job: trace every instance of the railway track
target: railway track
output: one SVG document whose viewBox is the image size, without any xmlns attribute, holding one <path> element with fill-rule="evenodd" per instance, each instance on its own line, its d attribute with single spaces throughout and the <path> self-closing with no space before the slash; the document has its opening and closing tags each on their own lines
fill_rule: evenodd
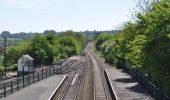
<svg viewBox="0 0 170 100">
<path fill-rule="evenodd" d="M 86 60 L 87 63 L 86 66 L 84 78 L 82 79 L 83 81 L 81 84 L 80 90 L 77 100 L 112 100 L 108 87 L 104 74 L 104 69 L 101 62 L 99 61 L 91 51 L 91 45 L 88 45 L 86 49 L 85 50 L 87 59 Z"/>
<path fill-rule="evenodd" d="M 60 96 L 55 96 L 57 97 L 53 100 L 112 100 L 106 79 L 105 80 L 103 64 L 100 61 L 93 53 L 91 50 L 91 45 L 88 45 L 85 50 L 85 55 L 83 59 L 84 59 L 85 63 L 81 62 L 84 60 L 80 61 L 77 61 L 71 60 L 63 66 L 62 73 L 63 74 L 67 74 L 68 77 L 66 81 L 60 90 Z"/>
<path fill-rule="evenodd" d="M 68 69 L 73 65 L 75 61 L 71 59 L 71 61 L 70 59 L 67 63 L 66 61 L 66 64 L 63 65 L 61 71 L 62 72 Z"/>
<path fill-rule="evenodd" d="M 99 67 L 97 62 L 93 56 L 89 51 L 88 54 L 90 56 L 93 63 L 93 67 L 94 77 L 94 100 L 107 100 L 107 94 L 105 89 L 105 85 L 103 84 L 103 80 L 101 75 Z"/>
<path fill-rule="evenodd" d="M 83 68 L 81 64 L 78 68 L 71 72 L 73 73 L 70 74 L 74 74 L 71 76 L 73 76 L 70 80 L 66 89 L 62 98 L 60 99 L 63 100 L 75 100 L 77 93 L 77 92 L 79 88 L 78 89 L 78 84 L 81 79 L 80 77 L 83 73 L 82 69 L 83 71 Z"/>
<path fill-rule="evenodd" d="M 108 85 L 105 74 L 104 75 L 105 69 L 102 63 L 101 59 L 98 59 L 93 52 L 90 51 L 90 52 L 96 61 L 98 65 L 100 71 L 103 84 L 106 96 L 106 99 L 108 100 L 112 100 L 113 99 L 109 90 L 110 90 L 108 86 Z"/>
<path fill-rule="evenodd" d="M 68 65 L 63 67 L 65 67 L 64 69 L 66 70 L 62 70 L 62 74 L 67 74 L 68 77 L 66 81 L 63 85 L 61 89 L 60 88 L 59 93 L 57 93 L 53 100 L 75 100 L 77 96 L 76 96 L 78 92 L 79 88 L 79 84 L 82 82 L 80 82 L 83 74 L 84 72 L 84 63 L 83 63 L 80 61 L 75 61 L 74 64 L 65 64 Z M 72 62 L 67 62 L 69 63 L 73 62 L 71 61 Z"/>
<path fill-rule="evenodd" d="M 89 56 L 89 55 L 86 54 L 86 62 L 85 60 L 86 64 L 85 62 L 84 76 L 83 74 L 82 79 L 80 85 L 80 86 L 76 100 L 93 100 L 94 94 L 93 90 L 94 91 L 93 72 L 92 68 L 93 68 L 91 60 Z"/>
</svg>

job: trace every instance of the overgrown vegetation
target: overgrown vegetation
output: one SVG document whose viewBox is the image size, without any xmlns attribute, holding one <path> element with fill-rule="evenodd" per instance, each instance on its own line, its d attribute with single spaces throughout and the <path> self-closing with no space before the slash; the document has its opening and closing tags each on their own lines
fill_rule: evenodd
<svg viewBox="0 0 170 100">
<path fill-rule="evenodd" d="M 85 39 L 79 32 L 67 31 L 65 32 L 60 33 L 57 35 L 55 35 L 49 32 L 47 35 L 39 35 L 41 34 L 34 35 L 34 37 L 30 40 L 23 41 L 14 46 L 11 46 L 7 48 L 7 69 L 10 70 L 16 70 L 17 65 L 17 61 L 22 55 L 27 54 L 28 54 L 35 59 L 34 61 L 34 65 L 37 66 L 41 64 L 45 65 L 49 65 L 53 63 L 54 63 L 60 59 L 64 59 L 73 55 L 76 55 L 80 53 L 84 43 Z"/>
<path fill-rule="evenodd" d="M 145 74 L 146 73 L 150 75 L 151 75 L 151 80 L 160 88 L 166 93 L 170 96 L 170 60 L 170 7 L 170 0 L 159 0 L 154 2 L 154 1 L 149 4 L 149 6 L 145 6 L 144 8 L 149 8 L 142 11 L 141 10 L 135 13 L 133 21 L 130 21 L 125 24 L 122 32 L 118 34 L 109 35 L 107 34 L 102 34 L 97 38 L 96 43 L 95 45 L 97 50 L 101 51 L 101 52 L 109 63 L 115 64 L 121 59 L 125 59 L 127 63 L 133 67 L 137 70 Z"/>
</svg>

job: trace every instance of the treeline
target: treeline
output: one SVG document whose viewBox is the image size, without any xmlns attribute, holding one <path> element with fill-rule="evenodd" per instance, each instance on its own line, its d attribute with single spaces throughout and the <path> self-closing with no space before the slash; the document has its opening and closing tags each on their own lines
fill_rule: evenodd
<svg viewBox="0 0 170 100">
<path fill-rule="evenodd" d="M 2 31 L 0 35 L 0 38 L 6 37 L 9 38 L 14 38 L 25 39 L 29 39 L 33 37 L 33 36 L 38 34 L 43 35 L 47 35 L 49 33 L 56 35 L 60 34 L 61 33 L 63 32 L 57 32 L 54 30 L 46 30 L 43 32 L 26 32 L 28 33 L 24 32 L 12 33 L 9 31 Z M 100 31 L 92 30 L 94 31 L 85 30 L 87 31 L 80 31 L 80 33 L 86 36 L 93 37 L 99 34 L 106 32 L 110 34 L 117 33 L 121 31 L 122 30 L 114 30 Z"/>
<path fill-rule="evenodd" d="M 91 31 L 88 30 L 80 32 L 86 37 L 87 40 L 88 38 L 88 41 L 92 41 L 96 39 L 100 34 L 105 33 L 112 34 L 116 34 L 122 31 L 120 30 L 113 30 L 101 31 L 97 31 L 95 30 Z"/>
<path fill-rule="evenodd" d="M 17 66 L 17 61 L 21 56 L 25 54 L 29 54 L 33 59 L 34 57 L 34 65 L 37 66 L 41 64 L 46 65 L 50 65 L 53 63 L 54 63 L 60 59 L 64 59 L 73 55 L 79 54 L 81 51 L 81 49 L 83 46 L 85 39 L 79 32 L 67 31 L 65 32 L 63 32 L 57 35 L 55 35 L 49 32 L 48 34 L 44 36 L 39 34 L 35 35 L 31 39 L 23 41 L 14 46 L 11 46 L 7 48 L 7 62 L 8 70 L 16 70 Z"/>
<path fill-rule="evenodd" d="M 12 33 L 9 31 L 2 31 L 0 35 L 0 37 L 14 38 L 25 39 L 29 39 L 33 37 L 35 35 L 39 34 L 43 35 L 47 35 L 48 33 L 55 34 L 55 35 L 59 33 L 60 32 L 56 32 L 55 30 L 46 30 L 43 32 L 38 33 L 40 32 L 28 32 L 30 33 L 22 32 L 16 33 Z"/>
<path fill-rule="evenodd" d="M 170 45 L 170 0 L 159 0 L 156 2 L 151 2 L 149 6 L 144 6 L 148 8 L 148 9 L 135 13 L 135 20 L 127 22 L 124 26 L 123 31 L 118 34 L 108 35 L 110 34 L 101 34 L 96 40 L 96 44 L 95 42 L 96 49 L 102 53 L 108 63 L 115 64 L 121 60 L 126 61 L 127 64 L 139 71 L 150 76 L 152 81 L 160 88 L 169 95 L 170 95 Z"/>
</svg>

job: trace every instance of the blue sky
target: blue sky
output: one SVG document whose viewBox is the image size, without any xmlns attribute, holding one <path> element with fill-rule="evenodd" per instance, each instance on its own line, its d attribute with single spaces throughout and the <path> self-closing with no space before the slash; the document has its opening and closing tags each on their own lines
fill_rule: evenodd
<svg viewBox="0 0 170 100">
<path fill-rule="evenodd" d="M 76 31 L 91 30 L 110 30 L 114 29 L 119 26 L 124 22 L 128 20 L 129 20 L 128 15 L 130 15 L 130 13 L 129 9 L 133 8 L 135 4 L 135 0 L 0 0 L 0 32 L 7 30 L 13 33 L 16 32 L 42 32 L 45 30 L 50 30 L 52 29 L 58 31 L 72 30 Z"/>
</svg>

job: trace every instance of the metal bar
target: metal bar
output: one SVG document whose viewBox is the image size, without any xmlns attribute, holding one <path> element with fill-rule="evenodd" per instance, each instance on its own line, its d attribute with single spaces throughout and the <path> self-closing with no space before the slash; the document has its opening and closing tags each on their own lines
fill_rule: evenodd
<svg viewBox="0 0 170 100">
<path fill-rule="evenodd" d="M 47 77 L 47 69 L 45 69 L 46 73 L 46 79 Z"/>
<path fill-rule="evenodd" d="M 12 79 L 11 81 L 11 85 L 10 83 L 11 87 L 11 93 L 13 93 L 13 88 Z"/>
<path fill-rule="evenodd" d="M 30 74 L 28 74 L 28 85 L 30 85 Z"/>
<path fill-rule="evenodd" d="M 43 78 L 43 74 L 44 72 L 42 68 L 42 70 L 42 80 Z"/>
<path fill-rule="evenodd" d="M 35 80 L 34 79 L 34 72 L 33 75 L 33 84 Z"/>
<path fill-rule="evenodd" d="M 16 81 L 17 79 L 17 90 L 19 90 L 19 79 L 17 77 Z"/>
<path fill-rule="evenodd" d="M 24 73 L 23 75 L 23 88 L 24 86 Z"/>
<path fill-rule="evenodd" d="M 38 82 L 39 80 L 39 71 L 37 75 L 38 75 Z"/>
<path fill-rule="evenodd" d="M 54 74 L 54 66 L 53 68 L 53 76 Z"/>
<path fill-rule="evenodd" d="M 51 75 L 51 67 L 49 68 L 50 70 L 50 77 Z"/>
<path fill-rule="evenodd" d="M 6 97 L 6 85 L 5 84 L 7 83 L 4 83 L 4 97 Z"/>
</svg>

